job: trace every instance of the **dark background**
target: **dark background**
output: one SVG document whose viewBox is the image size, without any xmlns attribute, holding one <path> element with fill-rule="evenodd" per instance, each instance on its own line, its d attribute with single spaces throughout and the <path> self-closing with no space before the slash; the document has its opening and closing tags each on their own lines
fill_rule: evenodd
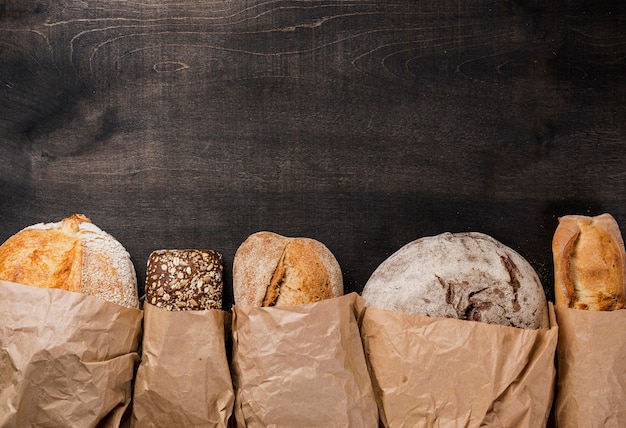
<svg viewBox="0 0 626 428">
<path fill-rule="evenodd" d="M 0 0 L 0 240 L 33 223 L 56 221 L 79 211 L 123 243 L 133 258 L 142 289 L 148 255 L 153 249 L 194 247 L 218 250 L 224 255 L 226 272 L 225 309 L 232 305 L 232 260 L 237 247 L 250 234 L 260 230 L 318 239 L 331 249 L 342 267 L 347 292 L 360 291 L 376 266 L 403 245 L 422 236 L 470 230 L 487 233 L 524 255 L 537 271 L 549 298 L 553 300 L 551 239 L 560 215 L 611 213 L 626 228 L 626 7 L 622 2 L 544 1 L 337 1 L 198 1 Z"/>
</svg>

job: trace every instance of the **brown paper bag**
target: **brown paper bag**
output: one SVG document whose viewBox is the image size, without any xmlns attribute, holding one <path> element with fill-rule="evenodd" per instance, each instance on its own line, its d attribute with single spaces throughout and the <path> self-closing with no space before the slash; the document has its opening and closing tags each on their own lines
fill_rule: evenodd
<svg viewBox="0 0 626 428">
<path fill-rule="evenodd" d="M 530 330 L 445 318 L 432 318 L 366 307 L 361 326 L 363 341 L 383 424 L 388 427 L 475 427 L 482 426 L 538 428 L 546 425 L 553 399 L 555 378 L 555 355 L 558 333 L 552 307 L 550 307 L 551 325 L 550 330 Z"/>
<path fill-rule="evenodd" d="M 621 310 L 606 312 L 580 310 L 565 308 L 556 308 L 556 315 L 559 326 L 559 335 L 557 351 L 557 384 L 555 404 L 555 418 L 558 427 L 617 427 L 626 425 L 626 310 Z"/>
<path fill-rule="evenodd" d="M 344 296 L 301 306 L 233 308 L 233 379 L 236 388 L 235 419 L 239 427 L 374 427 L 378 427 L 378 413 L 368 373 L 358 328 L 358 320 L 363 308 L 362 299 L 355 292 Z"/>
<path fill-rule="evenodd" d="M 0 281 L 0 427 L 119 427 L 131 399 L 131 384 L 139 358 L 137 353 L 141 331 L 142 311 L 106 302 L 94 297 L 57 289 L 46 289 Z"/>
<path fill-rule="evenodd" d="M 132 427 L 226 427 L 232 414 L 234 394 L 226 350 L 226 339 L 230 334 L 231 315 L 222 310 L 168 311 L 147 303 L 144 307 L 144 335 L 142 343 L 142 360 L 137 372 L 133 404 Z"/>
</svg>

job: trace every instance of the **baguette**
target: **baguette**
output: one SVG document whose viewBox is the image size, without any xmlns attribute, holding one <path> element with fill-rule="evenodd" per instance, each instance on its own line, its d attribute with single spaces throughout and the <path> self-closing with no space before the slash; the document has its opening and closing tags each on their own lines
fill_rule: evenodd
<svg viewBox="0 0 626 428">
<path fill-rule="evenodd" d="M 624 308 L 626 295 L 626 256 L 623 239 L 617 222 L 609 213 L 593 217 L 578 215 L 568 215 L 559 218 L 559 223 L 553 237 L 552 244 L 554 271 L 555 303 L 556 307 L 565 307 L 583 310 L 610 311 Z"/>
</svg>

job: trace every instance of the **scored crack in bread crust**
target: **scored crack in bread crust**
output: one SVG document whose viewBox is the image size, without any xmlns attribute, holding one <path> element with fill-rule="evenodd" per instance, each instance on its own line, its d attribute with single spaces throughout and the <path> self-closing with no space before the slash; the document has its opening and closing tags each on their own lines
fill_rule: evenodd
<svg viewBox="0 0 626 428">
<path fill-rule="evenodd" d="M 325 245 L 314 239 L 299 237 L 293 238 L 266 231 L 251 234 L 238 248 L 233 263 L 233 287 L 235 303 L 240 306 L 280 306 L 305 304 L 343 295 L 343 279 L 340 267 L 335 257 Z"/>
<path fill-rule="evenodd" d="M 211 250 L 187 249 L 160 249 L 152 252 L 148 258 L 146 277 L 146 302 L 163 309 L 172 311 L 191 310 L 222 309 L 223 281 L 223 263 L 221 254 Z"/>
<path fill-rule="evenodd" d="M 0 247 L 0 279 L 7 281 L 35 286 L 41 288 L 57 288 L 75 292 L 82 292 L 82 263 L 83 251 L 78 232 L 78 224 L 66 222 L 59 228 L 28 227 L 7 239 Z"/>
<path fill-rule="evenodd" d="M 40 223 L 26 227 L 11 237 L 0 246 L 0 279 L 43 288 L 54 288 L 81 293 L 93 296 L 109 302 L 132 308 L 139 308 L 136 274 L 130 256 L 121 243 L 95 225 L 84 214 L 75 214 L 59 222 L 51 223 Z"/>
<path fill-rule="evenodd" d="M 536 273 L 529 263 L 519 254 L 488 235 L 475 232 L 461 233 L 447 233 L 418 239 L 405 245 L 380 264 L 363 288 L 362 296 L 367 306 L 425 316 L 454 318 L 522 328 L 549 328 L 548 307 L 544 290 Z"/>
<path fill-rule="evenodd" d="M 330 273 L 320 255 L 320 248 L 315 243 L 300 239 L 289 240 L 285 248 L 270 282 L 262 306 L 273 306 L 296 305 L 314 302 L 335 297 L 330 276 Z"/>
<path fill-rule="evenodd" d="M 626 257 L 623 240 L 617 221 L 608 213 L 593 217 L 577 215 L 570 215 L 559 218 L 559 223 L 553 237 L 552 246 L 554 263 L 555 285 L 555 303 L 557 307 L 566 307 L 583 310 L 608 311 L 625 308 L 626 295 Z"/>
</svg>

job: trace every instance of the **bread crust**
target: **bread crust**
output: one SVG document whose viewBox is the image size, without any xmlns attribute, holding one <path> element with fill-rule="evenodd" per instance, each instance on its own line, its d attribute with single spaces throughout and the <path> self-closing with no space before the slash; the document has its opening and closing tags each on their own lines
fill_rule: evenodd
<svg viewBox="0 0 626 428">
<path fill-rule="evenodd" d="M 163 309 L 173 311 L 216 309 L 222 309 L 223 285 L 223 259 L 222 254 L 216 251 L 203 249 L 160 249 L 154 251 L 150 254 L 147 263 L 145 288 L 146 296 L 146 302 Z"/>
<path fill-rule="evenodd" d="M 299 237 L 293 238 L 266 231 L 251 234 L 240 246 L 236 252 L 233 264 L 233 288 L 235 304 L 243 306 L 280 306 L 304 304 L 343 295 L 343 279 L 339 264 L 328 248 L 314 239 Z"/>
<path fill-rule="evenodd" d="M 54 288 L 91 295 L 107 301 L 129 307 L 139 307 L 136 274 L 129 255 L 121 244 L 111 236 L 94 225 L 89 218 L 81 214 L 76 214 L 56 223 L 42 223 L 30 226 L 13 235 L 0 246 L 0 279 L 43 288 Z"/>
<path fill-rule="evenodd" d="M 383 262 L 373 273 L 363 289 L 362 295 L 367 306 L 425 316 L 454 318 L 522 328 L 549 328 L 548 308 L 544 290 L 535 271 L 521 255 L 489 236 L 481 233 L 468 232 L 464 233 L 448 233 L 417 239 L 405 245 Z"/>
<path fill-rule="evenodd" d="M 559 223 L 553 236 L 552 247 L 554 266 L 555 306 L 584 310 L 607 311 L 621 309 L 625 307 L 626 285 L 626 256 L 623 239 L 617 222 L 611 214 L 606 213 L 596 216 L 568 215 L 559 218 Z"/>
<path fill-rule="evenodd" d="M 11 237 L 0 247 L 0 279 L 11 282 L 35 285 L 42 288 L 57 288 L 77 292 L 82 292 L 81 280 L 82 248 L 77 232 L 69 227 L 62 227 L 45 234 L 36 229 L 26 229 L 22 232 Z"/>
<path fill-rule="evenodd" d="M 233 291 L 235 304 L 243 306 L 263 306 L 268 288 L 288 241 L 286 237 L 270 232 L 262 231 L 251 235 L 240 245 L 235 254 L 233 262 Z"/>
</svg>

